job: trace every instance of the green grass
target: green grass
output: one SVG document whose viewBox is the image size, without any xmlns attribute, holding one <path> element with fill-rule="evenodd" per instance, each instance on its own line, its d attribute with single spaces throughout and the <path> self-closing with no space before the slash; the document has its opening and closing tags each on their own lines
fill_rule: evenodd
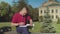
<svg viewBox="0 0 60 34">
<path fill-rule="evenodd" d="M 0 27 L 6 26 L 10 26 L 11 25 L 10 22 L 3 22 L 1 23 L 0 21 Z"/>
<path fill-rule="evenodd" d="M 41 24 L 38 22 L 34 22 L 35 26 L 34 25 L 34 29 L 30 29 L 31 32 L 40 32 L 40 30 Z M 11 23 L 9 22 L 2 22 L 1 24 L 0 22 L 0 27 L 7 26 L 11 26 Z M 54 25 L 56 29 L 57 33 L 60 33 L 60 24 L 54 24 Z M 12 30 L 15 31 L 17 29 L 14 27 L 12 27 Z"/>
</svg>

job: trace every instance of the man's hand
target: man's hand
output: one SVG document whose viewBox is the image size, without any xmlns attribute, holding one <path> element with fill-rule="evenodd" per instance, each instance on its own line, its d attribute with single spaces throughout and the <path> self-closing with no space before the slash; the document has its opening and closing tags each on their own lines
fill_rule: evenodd
<svg viewBox="0 0 60 34">
<path fill-rule="evenodd" d="M 17 23 L 21 26 L 26 25 L 23 23 L 25 22 L 23 22 Z"/>
<path fill-rule="evenodd" d="M 11 26 L 18 26 L 18 23 L 11 23 Z"/>
<path fill-rule="evenodd" d="M 33 24 L 28 25 L 31 26 L 33 26 Z"/>
</svg>

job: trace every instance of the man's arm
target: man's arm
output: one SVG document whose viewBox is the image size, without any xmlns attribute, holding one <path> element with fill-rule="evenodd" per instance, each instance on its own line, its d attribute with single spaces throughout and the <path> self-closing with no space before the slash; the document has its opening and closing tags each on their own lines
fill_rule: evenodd
<svg viewBox="0 0 60 34">
<path fill-rule="evenodd" d="M 21 26 L 25 25 L 24 22 L 19 22 L 21 23 L 11 23 L 11 26 L 19 26 L 17 25 Z"/>
<path fill-rule="evenodd" d="M 30 26 L 33 26 L 33 22 L 31 17 L 29 16 L 28 15 L 28 19 L 30 23 Z"/>
<path fill-rule="evenodd" d="M 34 25 L 33 24 L 33 22 L 31 18 L 30 20 L 30 26 Z"/>
<path fill-rule="evenodd" d="M 18 26 L 18 23 L 11 23 L 11 26 Z"/>
</svg>

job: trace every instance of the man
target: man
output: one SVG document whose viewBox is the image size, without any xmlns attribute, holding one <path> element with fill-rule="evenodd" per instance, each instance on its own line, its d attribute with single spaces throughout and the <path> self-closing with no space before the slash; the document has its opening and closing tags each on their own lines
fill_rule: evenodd
<svg viewBox="0 0 60 34">
<path fill-rule="evenodd" d="M 27 18 L 26 17 L 25 15 L 29 12 L 28 11 L 26 7 L 24 7 L 17 13 L 15 13 L 12 19 L 12 26 L 17 26 L 16 30 L 17 30 L 18 33 L 25 34 L 29 34 L 27 27 L 26 25 L 25 27 L 26 23 L 26 19 L 30 20 L 28 21 L 31 23 L 27 26 L 32 26 L 32 20 L 30 16 L 27 16 Z M 23 28 L 23 26 L 24 26 L 24 27 Z"/>
</svg>

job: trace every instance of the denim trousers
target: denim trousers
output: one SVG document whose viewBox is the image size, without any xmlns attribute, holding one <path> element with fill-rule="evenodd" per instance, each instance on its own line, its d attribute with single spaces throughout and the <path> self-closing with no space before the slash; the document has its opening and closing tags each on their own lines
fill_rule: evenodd
<svg viewBox="0 0 60 34">
<path fill-rule="evenodd" d="M 27 27 L 17 27 L 16 30 L 18 34 L 30 34 Z"/>
</svg>

